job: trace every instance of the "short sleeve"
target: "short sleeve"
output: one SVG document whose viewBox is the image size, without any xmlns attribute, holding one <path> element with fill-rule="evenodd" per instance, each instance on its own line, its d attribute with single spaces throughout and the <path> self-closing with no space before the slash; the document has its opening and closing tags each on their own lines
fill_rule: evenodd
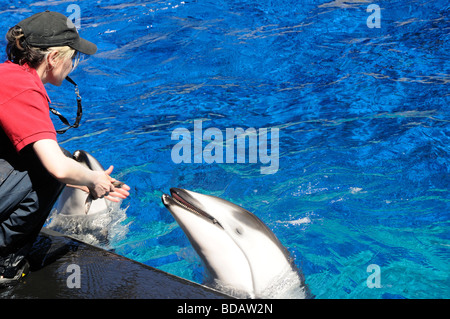
<svg viewBox="0 0 450 319">
<path fill-rule="evenodd" d="M 49 114 L 49 108 L 47 99 L 39 92 L 33 89 L 29 89 L 12 98 L 2 108 L 0 116 L 0 122 L 3 129 L 15 147 L 18 152 L 26 146 L 37 141 L 44 139 L 51 139 L 56 141 L 56 132 Z"/>
</svg>

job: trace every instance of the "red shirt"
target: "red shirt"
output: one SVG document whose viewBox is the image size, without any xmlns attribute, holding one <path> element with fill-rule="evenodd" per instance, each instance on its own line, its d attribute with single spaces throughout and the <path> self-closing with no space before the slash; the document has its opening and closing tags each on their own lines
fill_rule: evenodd
<svg viewBox="0 0 450 319">
<path fill-rule="evenodd" d="M 26 64 L 21 66 L 7 61 L 0 65 L 0 126 L 4 131 L 18 152 L 26 146 L 37 141 L 44 139 L 51 139 L 56 141 L 56 132 L 49 113 L 49 104 L 50 100 L 43 84 L 35 69 Z"/>
</svg>

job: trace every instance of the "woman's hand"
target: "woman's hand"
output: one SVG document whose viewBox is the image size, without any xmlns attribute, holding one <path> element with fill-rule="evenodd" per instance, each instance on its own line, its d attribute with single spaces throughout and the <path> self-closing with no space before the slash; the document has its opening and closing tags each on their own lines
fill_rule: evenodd
<svg viewBox="0 0 450 319">
<path fill-rule="evenodd" d="M 113 202 L 120 202 L 121 199 L 124 199 L 128 197 L 130 188 L 129 186 L 112 178 L 108 175 L 112 174 L 113 166 L 110 166 L 105 172 L 111 180 L 110 179 L 112 186 L 113 184 L 113 191 L 103 197 Z"/>
<path fill-rule="evenodd" d="M 110 176 L 113 170 L 113 166 L 111 166 L 104 172 L 98 172 L 97 176 L 93 183 L 94 184 L 89 187 L 89 191 L 93 199 L 104 198 L 109 200 L 113 202 L 117 202 L 128 197 L 130 188 L 128 185 L 119 182 L 115 179 Z M 121 185 L 116 187 L 114 184 Z"/>
</svg>

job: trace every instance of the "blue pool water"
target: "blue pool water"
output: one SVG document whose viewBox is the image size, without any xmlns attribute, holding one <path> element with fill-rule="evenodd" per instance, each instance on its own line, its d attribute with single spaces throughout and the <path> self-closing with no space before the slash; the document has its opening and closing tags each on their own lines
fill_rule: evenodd
<svg viewBox="0 0 450 319">
<path fill-rule="evenodd" d="M 66 10 L 71 3 L 79 5 L 81 35 L 97 43 L 99 52 L 81 62 L 72 77 L 79 83 L 85 107 L 82 126 L 59 137 L 61 145 L 70 150 L 85 149 L 106 165 L 115 164 L 114 175 L 132 187 L 132 195 L 121 205 L 126 208 L 128 232 L 112 242 L 117 253 L 193 281 L 202 282 L 204 270 L 184 234 L 161 203 L 160 197 L 172 187 L 180 187 L 222 197 L 244 207 L 258 216 L 270 227 L 295 258 L 316 298 L 450 298 L 449 165 L 450 126 L 449 107 L 449 1 L 330 1 L 173 0 L 169 1 L 27 1 L 13 3 L 4 1 L 0 4 L 1 32 L 33 13 L 48 9 L 71 15 Z M 183 127 L 193 133 L 195 120 L 202 120 L 203 129 L 216 128 L 225 134 L 227 128 L 279 129 L 279 167 L 274 174 L 261 174 L 260 169 L 268 164 L 233 161 L 221 163 L 194 163 L 175 163 L 170 153 L 178 140 L 171 140 L 173 130 Z M 66 84 L 59 88 L 47 87 L 54 105 L 67 115 L 75 113 L 72 86 Z M 368 288 L 368 265 L 379 266 L 379 288 Z M 380 6 L 380 20 L 372 19 L 366 9 L 372 3 Z M 380 22 L 380 28 L 368 28 L 368 22 Z"/>
</svg>

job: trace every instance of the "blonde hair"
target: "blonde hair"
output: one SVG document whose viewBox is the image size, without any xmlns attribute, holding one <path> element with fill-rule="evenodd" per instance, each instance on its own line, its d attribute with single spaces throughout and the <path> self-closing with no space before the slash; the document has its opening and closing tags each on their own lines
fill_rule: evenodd
<svg viewBox="0 0 450 319">
<path fill-rule="evenodd" d="M 68 59 L 72 59 L 73 61 L 73 65 L 72 70 L 75 69 L 78 64 L 80 60 L 80 56 L 82 56 L 77 51 L 68 46 L 60 46 L 58 47 L 50 47 L 46 49 L 45 58 L 46 59 L 49 54 L 53 52 L 57 52 L 59 54 L 56 56 L 57 62 L 61 61 L 62 62 Z"/>
</svg>

